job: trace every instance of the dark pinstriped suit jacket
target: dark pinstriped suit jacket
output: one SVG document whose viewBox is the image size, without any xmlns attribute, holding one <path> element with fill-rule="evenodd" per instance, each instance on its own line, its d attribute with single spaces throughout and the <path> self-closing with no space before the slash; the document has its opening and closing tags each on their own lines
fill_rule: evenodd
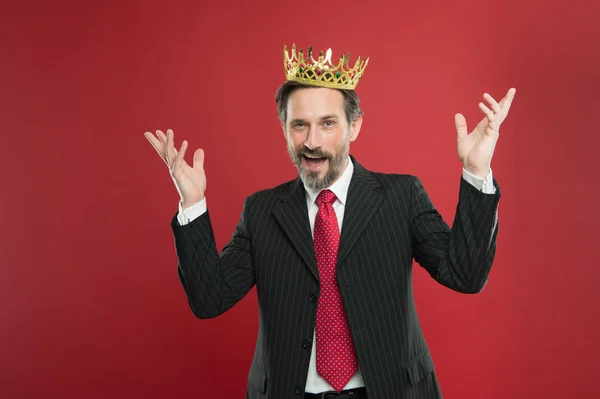
<svg viewBox="0 0 600 399">
<path fill-rule="evenodd" d="M 359 364 L 369 399 L 392 398 L 428 399 L 441 397 L 432 360 L 422 333 L 413 298 L 412 275 L 413 257 L 438 282 L 458 292 L 478 293 L 486 283 L 494 256 L 497 231 L 496 210 L 501 193 L 495 181 L 496 195 L 484 194 L 461 178 L 458 207 L 452 230 L 443 220 L 432 204 L 419 179 L 413 176 L 375 173 L 365 169 L 352 158 L 355 168 L 349 188 L 340 240 L 337 277 L 346 310 Z M 274 188 L 255 193 L 246 199 L 241 217 L 231 240 L 219 255 L 216 246 L 208 213 L 181 227 L 174 216 L 172 223 L 178 259 L 178 273 L 193 313 L 199 318 L 212 318 L 230 309 L 256 284 L 259 307 L 259 331 L 247 387 L 247 398 L 302 398 L 307 377 L 319 292 L 319 278 L 303 184 L 297 179 Z"/>
</svg>

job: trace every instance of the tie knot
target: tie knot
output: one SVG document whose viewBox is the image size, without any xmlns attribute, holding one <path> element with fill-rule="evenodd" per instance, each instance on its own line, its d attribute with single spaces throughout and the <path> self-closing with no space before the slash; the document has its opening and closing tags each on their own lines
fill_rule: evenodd
<svg viewBox="0 0 600 399">
<path fill-rule="evenodd" d="M 322 190 L 318 195 L 316 199 L 316 203 L 319 207 L 322 203 L 332 203 L 334 202 L 336 198 L 335 194 L 331 191 L 327 189 L 328 190 Z"/>
</svg>

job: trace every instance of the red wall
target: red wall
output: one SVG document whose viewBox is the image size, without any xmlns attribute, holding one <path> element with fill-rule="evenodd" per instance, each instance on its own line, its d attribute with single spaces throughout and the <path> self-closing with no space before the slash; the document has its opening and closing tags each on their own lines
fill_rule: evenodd
<svg viewBox="0 0 600 399">
<path fill-rule="evenodd" d="M 366 114 L 363 129 L 351 151 L 363 165 L 374 170 L 420 175 L 435 204 L 449 222 L 454 216 L 461 166 L 456 155 L 453 114 L 463 111 L 471 129 L 481 117 L 477 104 L 486 90 L 499 98 L 513 85 L 518 90 L 511 112 L 503 127 L 492 166 L 503 192 L 497 258 L 487 287 L 481 295 L 463 296 L 437 285 L 420 267 L 415 276 L 417 304 L 445 398 L 567 398 L 600 396 L 597 374 L 600 351 L 598 231 L 598 119 L 600 79 L 598 8 L 596 1 L 506 1 L 336 2 L 253 2 L 134 2 L 3 2 L 0 18 L 1 233 L 0 246 L 0 398 L 93 398 L 242 397 L 257 331 L 257 305 L 254 291 L 227 314 L 212 320 L 194 320 L 177 277 L 174 244 L 169 224 L 179 199 L 165 167 L 142 135 L 147 130 L 174 128 L 178 144 L 184 138 L 206 150 L 207 196 L 220 248 L 231 235 L 246 195 L 295 177 L 277 120 L 273 94 L 283 79 L 282 44 L 334 49 L 334 60 L 342 52 L 371 57 L 358 91 Z"/>
</svg>

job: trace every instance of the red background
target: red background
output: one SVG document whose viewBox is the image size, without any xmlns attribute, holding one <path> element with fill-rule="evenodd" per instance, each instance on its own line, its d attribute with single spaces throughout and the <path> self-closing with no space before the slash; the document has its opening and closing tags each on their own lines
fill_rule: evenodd
<svg viewBox="0 0 600 399">
<path fill-rule="evenodd" d="M 598 92 L 600 80 L 598 9 L 596 1 L 461 1 L 382 2 L 374 1 L 172 2 L 3 2 L 0 18 L 1 225 L 0 248 L 0 396 L 4 398 L 90 398 L 243 397 L 257 330 L 257 304 L 254 290 L 229 312 L 214 320 L 195 320 L 177 278 L 175 252 L 169 224 L 179 200 L 166 168 L 143 136 L 145 130 L 174 128 L 177 144 L 188 138 L 192 150 L 200 146 L 206 150 L 207 198 L 220 248 L 230 238 L 246 195 L 296 177 L 278 124 L 273 94 L 283 79 L 282 44 L 326 49 L 371 57 L 358 91 L 366 114 L 361 134 L 351 151 L 370 170 L 417 174 L 447 222 L 454 216 L 461 166 L 456 155 L 453 113 L 463 112 L 471 129 L 481 117 L 477 104 L 486 90 L 499 100 L 512 85 L 518 91 L 502 131 L 492 166 L 502 190 L 497 258 L 488 285 L 479 296 L 460 295 L 438 285 L 419 267 L 415 276 L 417 305 L 444 395 L 448 398 L 553 398 L 599 397 L 598 244 Z"/>
</svg>

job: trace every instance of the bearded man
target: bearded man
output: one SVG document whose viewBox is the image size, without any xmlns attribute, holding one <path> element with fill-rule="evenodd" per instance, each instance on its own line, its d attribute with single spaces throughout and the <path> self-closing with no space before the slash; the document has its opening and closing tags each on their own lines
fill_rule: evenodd
<svg viewBox="0 0 600 399">
<path fill-rule="evenodd" d="M 205 198 L 206 178 L 203 167 L 204 155 L 202 148 L 195 151 L 192 167 L 184 159 L 188 143 L 184 140 L 179 151 L 175 150 L 173 131 L 144 134 L 166 163 L 181 199 L 171 225 L 175 240 L 179 277 L 194 315 L 202 319 L 216 317 L 231 308 L 256 285 L 259 308 L 259 331 L 247 386 L 246 398 L 387 398 L 433 399 L 442 397 L 434 367 L 416 312 L 412 284 L 413 259 L 439 283 L 460 293 L 479 293 L 485 285 L 495 256 L 499 189 L 491 171 L 491 161 L 501 124 L 506 117 L 516 92 L 513 87 L 499 103 L 487 93 L 479 107 L 485 116 L 469 135 L 463 115 L 454 116 L 458 138 L 458 155 L 463 164 L 457 211 L 451 229 L 444 221 L 431 202 L 419 179 L 410 175 L 377 173 L 366 169 L 350 153 L 350 144 L 358 138 L 363 121 L 359 98 L 354 90 L 368 63 L 359 58 L 351 69 L 346 55 L 334 66 L 330 51 L 314 60 L 310 47 L 306 58 L 293 47 L 291 57 L 284 47 L 285 83 L 275 92 L 278 112 L 289 155 L 298 170 L 298 178 L 247 197 L 232 240 L 218 253 Z"/>
</svg>

